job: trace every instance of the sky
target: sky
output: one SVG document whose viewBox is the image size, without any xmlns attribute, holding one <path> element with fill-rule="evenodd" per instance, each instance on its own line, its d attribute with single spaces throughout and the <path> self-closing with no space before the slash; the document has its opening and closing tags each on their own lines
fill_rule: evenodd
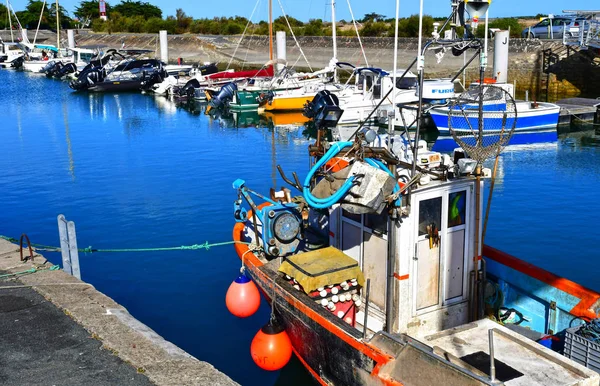
<svg viewBox="0 0 600 386">
<path fill-rule="evenodd" d="M 187 14 L 196 18 L 210 18 L 218 16 L 233 16 L 237 15 L 249 18 L 258 0 L 221 0 L 217 1 L 199 0 L 144 0 L 163 9 L 163 16 L 174 15 L 177 8 L 182 8 Z M 567 3 L 563 0 L 493 0 L 490 9 L 489 17 L 504 17 L 543 14 L 561 14 L 564 9 L 586 10 L 591 8 L 593 0 L 571 0 Z M 319 18 L 330 21 L 331 15 L 331 0 L 277 0 L 273 0 L 273 18 L 283 15 L 278 1 L 280 1 L 287 14 L 303 21 Z M 367 13 L 374 12 L 389 17 L 395 17 L 395 0 L 350 0 L 355 18 L 360 19 Z M 447 16 L 450 11 L 450 0 L 424 0 L 424 13 L 434 16 Z M 400 0 L 400 17 L 406 17 L 419 12 L 419 0 Z M 348 4 L 348 0 L 336 0 L 336 20 L 351 20 Z M 259 0 L 253 21 L 268 20 L 268 0 Z M 60 4 L 67 9 L 71 15 L 80 0 L 59 0 Z M 25 8 L 28 0 L 10 0 L 13 6 L 17 11 Z M 119 4 L 120 0 L 108 0 L 111 5 Z M 6 0 L 0 0 L 3 4 Z"/>
</svg>

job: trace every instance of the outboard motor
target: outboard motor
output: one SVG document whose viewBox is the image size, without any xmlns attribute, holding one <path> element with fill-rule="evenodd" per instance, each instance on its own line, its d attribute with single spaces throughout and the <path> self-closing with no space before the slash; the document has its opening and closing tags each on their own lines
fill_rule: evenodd
<svg viewBox="0 0 600 386">
<path fill-rule="evenodd" d="M 54 71 L 54 72 L 53 76 L 58 79 L 61 79 L 69 74 L 74 73 L 77 71 L 77 66 L 73 63 L 66 63 L 68 64 L 62 66 L 58 71 Z"/>
<path fill-rule="evenodd" d="M 224 105 L 233 98 L 234 91 L 237 91 L 237 83 L 231 82 L 222 86 L 219 92 L 210 100 L 209 105 L 214 108 L 220 107 Z"/>
<path fill-rule="evenodd" d="M 59 62 L 52 60 L 54 61 L 49 61 L 45 66 L 41 68 L 39 72 L 42 73 L 47 73 L 52 70 L 55 66 L 57 66 Z"/>
<path fill-rule="evenodd" d="M 12 61 L 11 63 L 11 67 L 17 69 L 22 69 L 25 58 L 24 56 L 20 56 Z"/>
<path fill-rule="evenodd" d="M 273 91 L 268 91 L 263 93 L 262 94 L 261 92 L 257 98 L 257 101 L 260 107 L 268 103 L 272 102 L 274 95 Z"/>
<path fill-rule="evenodd" d="M 335 127 L 344 111 L 339 106 L 339 98 L 328 90 L 322 90 L 316 94 L 312 101 L 304 104 L 303 115 L 308 118 L 313 119 L 317 127 Z"/>
<path fill-rule="evenodd" d="M 218 72 L 218 69 L 215 63 L 211 63 L 206 65 L 201 66 L 198 68 L 198 72 L 203 75 L 208 75 L 213 74 Z"/>
<path fill-rule="evenodd" d="M 104 70 L 99 68 L 91 67 L 86 70 L 81 72 L 77 78 L 69 83 L 70 88 L 77 91 L 85 90 L 87 89 L 96 83 L 103 81 L 105 76 Z"/>
<path fill-rule="evenodd" d="M 191 99 L 194 98 L 195 94 L 195 90 L 200 87 L 199 81 L 197 79 L 193 78 L 188 81 L 183 87 L 178 87 L 173 89 L 173 93 L 182 98 L 186 97 Z"/>
</svg>

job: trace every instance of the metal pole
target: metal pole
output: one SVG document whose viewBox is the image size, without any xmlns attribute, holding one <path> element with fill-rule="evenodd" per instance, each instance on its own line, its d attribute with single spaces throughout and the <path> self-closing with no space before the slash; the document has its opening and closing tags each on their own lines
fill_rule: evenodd
<svg viewBox="0 0 600 386">
<path fill-rule="evenodd" d="M 269 60 L 272 61 L 273 59 L 273 33 L 272 22 L 273 24 L 272 17 L 272 0 L 269 0 Z"/>
<path fill-rule="evenodd" d="M 367 279 L 366 285 L 365 304 L 365 308 L 363 326 L 363 339 L 366 339 L 367 331 L 368 311 L 369 305 L 370 285 L 370 279 Z"/>
<path fill-rule="evenodd" d="M 395 283 L 394 272 L 396 257 L 395 243 L 396 233 L 396 210 L 394 207 L 393 212 L 393 216 L 391 217 L 389 222 L 390 226 L 388 238 L 387 262 L 386 299 L 386 317 L 385 330 L 389 333 L 393 333 L 394 315 L 394 285 Z"/>
<path fill-rule="evenodd" d="M 397 65 L 398 38 L 399 10 L 399 0 L 396 0 L 395 18 L 394 41 L 393 69 L 392 100 L 392 115 L 388 117 L 388 121 L 392 121 L 389 131 L 389 137 L 393 134 L 395 121 L 396 99 Z M 388 139 L 389 145 L 390 150 L 391 148 L 391 138 Z"/>
<path fill-rule="evenodd" d="M 69 254 L 69 247 L 67 226 L 67 222 L 64 215 L 60 214 L 57 218 L 59 233 L 62 260 L 63 262 L 63 270 L 68 273 L 72 275 L 73 271 L 71 265 Z"/>
<path fill-rule="evenodd" d="M 490 378 L 491 382 L 495 382 L 495 369 L 494 348 L 494 340 L 493 342 L 494 336 L 493 329 L 489 329 L 491 330 L 488 330 L 489 340 L 490 362 Z"/>
<path fill-rule="evenodd" d="M 337 35 L 336 26 L 335 2 L 335 0 L 332 0 L 331 5 L 331 9 L 332 27 L 332 31 L 333 51 L 333 58 L 337 60 L 337 43 L 336 39 Z"/>
<path fill-rule="evenodd" d="M 76 236 L 75 225 L 73 221 L 69 221 L 67 224 L 67 229 L 69 241 L 69 251 L 72 273 L 73 276 L 79 279 L 81 279 L 78 251 L 77 240 Z"/>
<path fill-rule="evenodd" d="M 59 4 L 58 0 L 56 0 L 56 18 L 57 36 L 57 48 L 60 52 L 60 29 L 59 10 Z"/>
<path fill-rule="evenodd" d="M 417 67 L 419 75 L 419 85 L 418 96 L 419 98 L 417 114 L 417 126 L 414 139 L 413 148 L 413 162 L 411 176 L 412 177 L 416 176 L 416 165 L 418 153 L 418 144 L 421 125 L 421 118 L 423 106 L 422 101 L 424 77 L 424 56 L 422 52 L 422 35 L 423 13 L 423 0 L 420 0 L 419 21 L 419 31 L 418 48 Z"/>
<path fill-rule="evenodd" d="M 11 10 L 9 2 L 9 0 L 6 0 L 7 8 L 7 12 L 9 21 L 9 25 L 11 36 L 11 40 L 14 44 L 14 38 L 12 26 Z"/>
</svg>

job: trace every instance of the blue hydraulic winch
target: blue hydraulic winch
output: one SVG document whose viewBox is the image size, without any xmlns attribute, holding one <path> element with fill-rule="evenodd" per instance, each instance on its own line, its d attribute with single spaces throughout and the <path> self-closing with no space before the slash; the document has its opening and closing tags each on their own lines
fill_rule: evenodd
<svg viewBox="0 0 600 386">
<path fill-rule="evenodd" d="M 238 179 L 233 182 L 233 188 L 238 190 L 238 197 L 234 204 L 234 215 L 236 222 L 245 222 L 248 218 L 248 212 L 242 205 L 242 196 L 247 201 L 260 223 L 253 222 L 257 245 L 260 237 L 266 254 L 274 257 L 283 256 L 294 253 L 298 247 L 302 234 L 303 225 L 301 209 L 298 204 L 277 202 L 249 189 L 245 185 L 245 180 Z M 265 206 L 257 206 L 251 196 L 251 194 L 256 196 L 270 204 Z M 262 231 L 258 232 L 258 227 L 262 227 Z"/>
</svg>

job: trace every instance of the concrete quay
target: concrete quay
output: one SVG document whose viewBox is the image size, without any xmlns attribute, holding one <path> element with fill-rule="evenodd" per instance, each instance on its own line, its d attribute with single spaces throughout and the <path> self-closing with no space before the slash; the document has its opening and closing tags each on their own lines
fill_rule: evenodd
<svg viewBox="0 0 600 386">
<path fill-rule="evenodd" d="M 61 270 L 48 270 L 53 265 L 37 253 L 32 261 L 20 262 L 19 246 L 0 239 L 0 348 L 0 383 L 8 385 L 140 385 L 238 385 L 208 363 L 200 361 L 161 337 L 148 327 L 130 315 L 126 309 L 95 289 L 92 285 L 85 283 Z M 36 268 L 35 273 L 6 276 L 8 274 L 25 271 Z"/>
</svg>

